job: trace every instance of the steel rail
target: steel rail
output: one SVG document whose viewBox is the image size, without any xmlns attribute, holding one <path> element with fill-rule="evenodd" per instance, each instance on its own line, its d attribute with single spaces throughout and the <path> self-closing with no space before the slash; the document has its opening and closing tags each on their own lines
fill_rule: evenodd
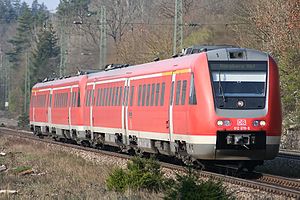
<svg viewBox="0 0 300 200">
<path fill-rule="evenodd" d="M 283 177 L 266 174 L 262 174 L 262 176 L 256 179 L 248 180 L 250 179 L 239 178 L 227 175 L 220 174 L 212 172 L 204 171 L 198 171 L 199 177 L 205 178 L 209 178 L 213 180 L 220 181 L 251 188 L 257 189 L 275 194 L 293 198 L 300 199 L 300 181 Z M 42 139 L 35 136 L 30 132 L 22 130 L 18 130 L 0 127 L 0 135 L 5 135 L 16 136 L 20 138 L 23 138 L 38 141 L 45 143 L 53 144 L 71 148 L 78 149 L 83 151 L 90 152 L 124 159 L 129 160 L 132 156 L 111 151 L 102 150 L 91 148 L 89 148 L 73 144 L 58 142 L 53 140 L 47 139 Z M 183 166 L 168 163 L 160 161 L 161 166 L 172 170 L 176 170 L 184 173 L 187 169 Z"/>
</svg>

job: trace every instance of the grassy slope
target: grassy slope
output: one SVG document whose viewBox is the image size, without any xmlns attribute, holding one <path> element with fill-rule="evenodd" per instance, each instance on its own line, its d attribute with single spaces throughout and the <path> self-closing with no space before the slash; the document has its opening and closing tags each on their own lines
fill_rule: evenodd
<svg viewBox="0 0 300 200">
<path fill-rule="evenodd" d="M 5 164 L 9 169 L 5 172 L 0 172 L 0 190 L 5 189 L 18 190 L 18 194 L 9 196 L 0 194 L 0 199 L 81 199 L 124 199 L 117 194 L 106 190 L 105 180 L 113 166 L 101 164 L 96 164 L 86 160 L 73 154 L 58 150 L 50 150 L 47 146 L 43 144 L 0 136 L 0 151 L 10 152 L 4 157 L 0 157 L 0 165 Z M 159 199 L 159 196 L 155 194 L 148 194 L 143 192 L 137 195 L 140 197 L 137 199 Z M 31 168 L 35 171 L 34 175 L 20 175 L 19 173 L 24 169 L 28 169 Z M 130 194 L 130 193 L 125 196 L 135 199 L 136 194 Z"/>
</svg>

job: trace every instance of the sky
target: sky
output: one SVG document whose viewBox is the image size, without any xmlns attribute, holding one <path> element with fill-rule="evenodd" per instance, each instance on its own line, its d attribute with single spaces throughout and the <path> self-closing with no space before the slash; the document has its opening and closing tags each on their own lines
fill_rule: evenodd
<svg viewBox="0 0 300 200">
<path fill-rule="evenodd" d="M 51 12 L 55 12 L 55 10 L 57 7 L 59 3 L 59 0 L 38 0 L 38 1 L 40 4 L 43 3 L 46 5 L 47 9 L 51 11 Z M 25 1 L 30 7 L 31 5 L 33 1 L 34 0 L 22 0 Z"/>
</svg>

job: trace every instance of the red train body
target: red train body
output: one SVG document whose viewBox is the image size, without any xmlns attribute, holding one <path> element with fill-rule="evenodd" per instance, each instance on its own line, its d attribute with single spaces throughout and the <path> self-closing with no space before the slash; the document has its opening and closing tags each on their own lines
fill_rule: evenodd
<svg viewBox="0 0 300 200">
<path fill-rule="evenodd" d="M 32 89 L 30 112 L 30 121 L 32 128 L 35 132 L 49 133 L 56 137 L 61 137 L 88 143 L 95 146 L 114 145 L 123 148 L 195 159 L 206 160 L 251 160 L 259 161 L 273 158 L 278 154 L 281 131 L 281 108 L 278 69 L 273 59 L 265 53 L 249 49 L 235 48 L 218 48 L 191 55 L 139 65 L 126 67 L 37 84 Z"/>
</svg>

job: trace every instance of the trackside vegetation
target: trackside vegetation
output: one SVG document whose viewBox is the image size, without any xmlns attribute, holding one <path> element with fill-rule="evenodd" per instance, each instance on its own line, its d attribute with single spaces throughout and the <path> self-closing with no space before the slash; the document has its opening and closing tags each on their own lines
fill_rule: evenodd
<svg viewBox="0 0 300 200">
<path fill-rule="evenodd" d="M 171 178 L 166 178 L 161 170 L 160 166 L 153 158 L 147 159 L 136 157 L 127 163 L 127 168 L 123 169 L 119 167 L 115 168 L 109 175 L 106 181 L 108 189 L 122 194 L 127 191 L 131 191 L 135 192 L 144 191 L 159 193 L 164 193 L 164 200 L 207 200 L 211 199 L 230 200 L 236 199 L 233 195 L 227 192 L 226 189 L 221 182 L 215 182 L 211 180 L 205 181 L 200 180 L 196 172 L 192 168 L 188 168 L 187 173 L 182 175 L 177 174 L 175 179 Z"/>
</svg>

